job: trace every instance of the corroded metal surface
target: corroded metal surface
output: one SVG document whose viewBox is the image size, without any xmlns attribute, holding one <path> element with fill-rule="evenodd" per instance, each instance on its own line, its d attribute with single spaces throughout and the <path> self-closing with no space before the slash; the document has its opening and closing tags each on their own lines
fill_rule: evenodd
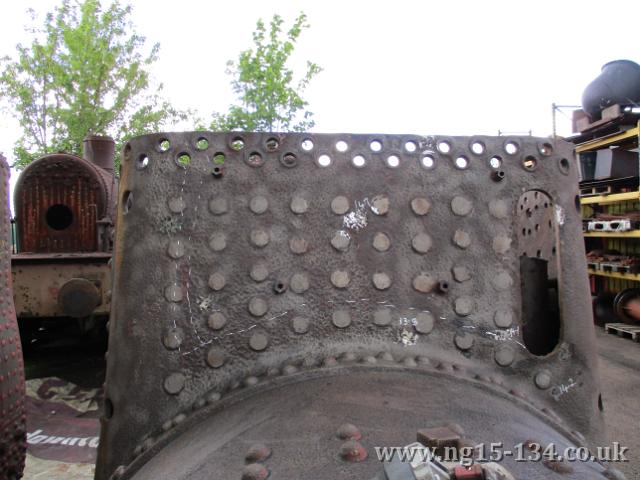
<svg viewBox="0 0 640 480">
<path fill-rule="evenodd" d="M 20 176 L 15 188 L 16 228 L 19 252 L 43 253 L 64 252 L 90 252 L 108 248 L 103 239 L 105 233 L 99 228 L 101 220 L 112 215 L 115 182 L 111 173 L 79 157 L 67 154 L 52 154 L 41 158 L 29 165 Z"/>
<path fill-rule="evenodd" d="M 419 428 L 435 427 L 447 420 L 461 424 L 473 442 L 525 442 L 528 436 L 564 445 L 603 442 L 594 339 L 579 214 L 576 209 L 577 173 L 570 145 L 532 137 L 428 137 L 393 135 L 217 134 L 203 132 L 158 134 L 136 138 L 125 148 L 117 232 L 105 410 L 96 478 L 156 478 L 171 467 L 171 478 L 207 478 L 215 470 L 220 478 L 256 478 L 270 468 L 278 478 L 366 478 L 381 467 L 372 454 L 356 462 L 346 461 L 334 432 L 346 422 L 360 428 L 364 448 L 412 443 Z M 523 293 L 550 286 L 558 290 L 548 311 L 559 311 L 561 327 L 553 345 L 537 345 L 536 329 L 550 327 L 526 317 L 530 340 L 523 337 Z M 243 467 L 243 455 L 252 442 L 266 443 L 273 452 L 263 465 Z M 538 463 L 512 464 L 516 478 L 548 479 L 551 467 Z M 600 478 L 604 468 L 596 463 L 568 467 L 564 478 Z M 525 255 L 535 264 L 534 276 L 527 273 Z"/>
<path fill-rule="evenodd" d="M 110 311 L 111 279 L 111 268 L 109 262 L 111 257 L 110 253 L 94 252 L 96 253 L 72 254 L 18 254 L 12 256 L 13 297 L 18 318 L 45 317 L 56 317 L 69 315 L 69 310 L 64 308 L 65 301 L 61 301 L 60 293 L 64 288 L 68 289 L 75 283 L 73 279 L 82 279 L 86 282 L 90 282 L 97 291 L 97 306 L 88 314 L 107 316 Z M 83 290 L 81 285 L 77 291 L 81 296 Z"/>
<path fill-rule="evenodd" d="M 21 477 L 24 466 L 26 447 L 26 429 L 24 403 L 25 390 L 23 360 L 19 333 L 11 294 L 12 284 L 10 270 L 11 239 L 9 225 L 8 180 L 9 170 L 4 157 L 0 156 L 0 346 L 0 477 L 11 480 Z"/>
</svg>

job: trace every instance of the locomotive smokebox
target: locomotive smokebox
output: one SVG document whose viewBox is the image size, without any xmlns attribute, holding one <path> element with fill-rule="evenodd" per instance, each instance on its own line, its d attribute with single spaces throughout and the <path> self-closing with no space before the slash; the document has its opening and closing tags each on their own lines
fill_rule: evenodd
<svg viewBox="0 0 640 480">
<path fill-rule="evenodd" d="M 114 163 L 115 143 L 112 137 L 108 136 L 90 135 L 83 140 L 83 157 L 97 166 L 106 170 L 113 171 L 114 167 Z"/>
<path fill-rule="evenodd" d="M 615 104 L 623 106 L 636 105 L 640 102 L 640 65 L 630 60 L 617 60 L 605 64 L 602 68 L 601 74 L 587 86 L 583 93 L 582 104 L 584 111 L 588 113 L 592 120 L 599 120 L 602 110 Z"/>
</svg>

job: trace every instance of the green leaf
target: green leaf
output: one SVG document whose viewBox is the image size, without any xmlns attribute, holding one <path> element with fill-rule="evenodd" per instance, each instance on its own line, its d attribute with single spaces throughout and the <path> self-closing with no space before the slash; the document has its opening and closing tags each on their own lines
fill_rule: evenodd
<svg viewBox="0 0 640 480">
<path fill-rule="evenodd" d="M 309 28 L 305 14 L 301 13 L 287 32 L 282 31 L 284 20 L 277 14 L 272 17 L 267 34 L 265 24 L 260 18 L 253 33 L 254 47 L 240 53 L 237 61 L 228 61 L 227 72 L 232 78 L 232 88 L 237 97 L 237 103 L 230 106 L 227 114 L 214 113 L 210 128 L 217 131 L 234 130 L 273 132 L 278 131 L 304 131 L 313 127 L 313 113 L 307 109 L 308 103 L 302 96 L 311 81 L 322 70 L 316 63 L 308 62 L 301 78 L 296 83 L 294 73 L 287 64 L 294 50 L 297 41 L 303 30 Z"/>
<path fill-rule="evenodd" d="M 53 13 L 48 13 L 42 28 L 28 28 L 34 39 L 29 47 L 17 45 L 17 59 L 0 58 L 0 97 L 19 121 L 23 131 L 14 148 L 17 167 L 22 167 L 45 154 L 60 151 L 81 155 L 83 138 L 89 134 L 112 135 L 120 146 L 130 137 L 158 130 L 166 123 L 186 118 L 189 113 L 176 110 L 159 96 L 162 86 L 150 93 L 149 67 L 158 60 L 159 45 L 155 44 L 145 53 L 145 38 L 132 33 L 136 31 L 130 20 L 131 6 L 122 6 L 116 1 L 103 8 L 99 0 L 72 1 L 63 0 Z"/>
</svg>

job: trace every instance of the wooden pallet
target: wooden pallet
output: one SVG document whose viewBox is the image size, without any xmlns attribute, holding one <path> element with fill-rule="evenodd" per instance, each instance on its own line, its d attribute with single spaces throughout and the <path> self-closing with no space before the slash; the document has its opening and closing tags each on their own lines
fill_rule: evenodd
<svg viewBox="0 0 640 480">
<path fill-rule="evenodd" d="M 622 323 L 606 323 L 605 326 L 605 330 L 609 333 L 614 333 L 622 337 L 629 336 L 634 342 L 640 342 L 640 326 L 635 326 Z"/>
</svg>

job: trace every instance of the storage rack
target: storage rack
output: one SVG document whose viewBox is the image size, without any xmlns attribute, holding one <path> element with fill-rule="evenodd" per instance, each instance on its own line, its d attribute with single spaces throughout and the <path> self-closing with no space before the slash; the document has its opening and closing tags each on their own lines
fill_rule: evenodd
<svg viewBox="0 0 640 480">
<path fill-rule="evenodd" d="M 597 210 L 613 214 L 620 215 L 633 210 L 640 210 L 640 185 L 636 179 L 635 186 L 627 191 L 596 195 L 589 195 L 581 196 L 580 200 L 583 218 L 591 216 Z M 621 232 L 585 232 L 584 236 L 587 243 L 587 251 L 591 250 L 600 238 L 602 250 L 617 250 L 624 255 L 640 255 L 640 243 L 635 239 L 640 239 L 640 229 Z M 630 273 L 591 266 L 588 271 L 592 281 L 592 293 L 597 294 L 604 290 L 616 292 L 629 288 L 640 288 L 640 273 Z M 612 133 L 599 137 L 590 139 L 576 145 L 576 154 L 586 153 L 613 147 L 628 150 L 638 148 L 640 137 L 640 120 L 636 126 L 627 130 Z M 640 166 L 640 153 L 638 153 L 638 161 Z"/>
</svg>

